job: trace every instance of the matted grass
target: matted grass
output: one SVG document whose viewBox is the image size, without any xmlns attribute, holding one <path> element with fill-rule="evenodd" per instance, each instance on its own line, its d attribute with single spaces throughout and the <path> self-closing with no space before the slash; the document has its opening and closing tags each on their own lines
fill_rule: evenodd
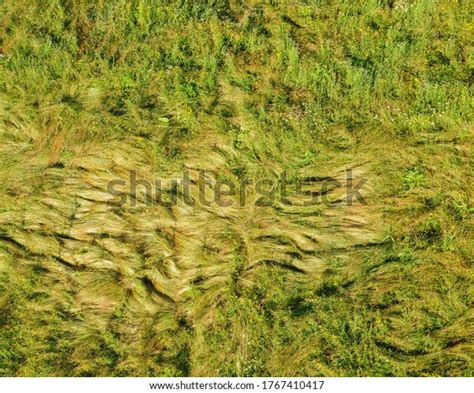
<svg viewBox="0 0 474 393">
<path fill-rule="evenodd" d="M 473 125 L 473 4 L 467 1 L 125 1 L 6 1 L 0 7 L 0 375 L 9 376 L 425 376 L 472 376 L 474 353 L 472 155 Z M 140 180 L 163 180 L 165 197 L 173 197 L 172 180 L 180 179 L 185 169 L 194 183 L 204 169 L 210 182 L 205 195 L 211 200 L 217 182 L 277 180 L 283 175 L 302 184 L 302 189 L 288 196 L 289 204 L 247 187 L 245 204 L 239 204 L 239 195 L 228 196 L 233 206 L 205 205 L 194 192 L 194 207 L 180 199 L 173 207 L 159 205 L 140 188 L 123 203 L 107 189 L 112 179 L 128 179 L 132 170 Z M 363 194 L 367 204 L 343 204 L 349 167 L 356 183 L 364 178 Z M 323 192 L 326 202 L 304 207 L 302 200 Z"/>
</svg>

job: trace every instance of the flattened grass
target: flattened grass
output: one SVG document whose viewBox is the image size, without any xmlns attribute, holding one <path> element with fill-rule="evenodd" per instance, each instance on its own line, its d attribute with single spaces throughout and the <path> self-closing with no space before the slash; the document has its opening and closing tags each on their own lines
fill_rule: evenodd
<svg viewBox="0 0 474 393">
<path fill-rule="evenodd" d="M 472 3 L 465 1 L 173 1 L 146 0 L 102 2 L 54 1 L 46 2 L 3 1 L 0 13 L 0 375 L 128 376 L 143 375 L 182 376 L 190 375 L 473 376 L 473 289 L 472 114 Z M 347 166 L 368 181 L 363 193 L 369 205 L 341 206 L 335 203 L 308 208 L 260 201 L 251 186 L 245 207 L 148 206 L 142 189 L 135 197 L 136 206 L 119 204 L 106 190 L 109 180 L 128 177 L 131 170 L 147 180 L 178 178 L 185 167 L 193 173 L 203 168 L 215 179 L 275 179 L 284 171 L 290 179 L 338 178 Z M 343 187 L 330 190 L 336 201 Z"/>
</svg>

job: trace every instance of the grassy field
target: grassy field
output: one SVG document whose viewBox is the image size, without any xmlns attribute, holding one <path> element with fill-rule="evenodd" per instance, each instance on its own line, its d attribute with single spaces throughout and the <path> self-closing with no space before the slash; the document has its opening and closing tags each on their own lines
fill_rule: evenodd
<svg viewBox="0 0 474 393">
<path fill-rule="evenodd" d="M 0 11 L 0 376 L 474 376 L 473 227 L 474 2 L 462 0 L 307 0 L 293 1 L 169 0 L 97 1 L 75 0 L 1 0 Z M 142 185 L 131 191 L 120 183 L 126 200 L 110 192 L 110 182 L 135 174 L 140 181 L 162 179 L 165 197 L 183 194 L 171 185 L 186 170 L 193 185 L 203 171 L 210 181 L 205 193 L 211 200 L 216 184 L 254 182 L 245 189 L 245 203 L 237 203 L 237 193 L 226 196 L 234 205 L 205 204 L 193 193 L 194 206 L 179 199 L 173 206 L 161 204 Z M 286 203 L 254 186 L 258 181 L 274 192 L 283 174 L 302 189 L 292 189 Z M 349 184 L 345 171 L 350 168 L 366 202 L 343 203 Z M 310 205 L 302 203 L 304 198 L 324 194 L 327 198 Z"/>
</svg>

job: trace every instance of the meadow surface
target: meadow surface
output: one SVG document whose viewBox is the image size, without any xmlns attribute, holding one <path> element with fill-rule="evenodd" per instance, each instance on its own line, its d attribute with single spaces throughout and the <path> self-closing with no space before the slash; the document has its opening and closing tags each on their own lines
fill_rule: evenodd
<svg viewBox="0 0 474 393">
<path fill-rule="evenodd" d="M 132 0 L 97 1 L 75 0 L 1 0 L 0 9 L 0 376 L 473 376 L 474 335 L 473 284 L 473 162 L 474 2 L 461 0 L 267 0 Z M 195 186 L 204 172 L 208 183 L 204 202 L 194 186 L 189 203 L 163 204 L 141 184 L 132 190 L 122 182 L 116 186 L 126 199 L 110 192 L 111 180 L 163 180 L 162 198 L 182 197 L 183 191 L 172 186 L 186 172 Z M 249 184 L 244 191 L 225 194 L 230 207 L 214 201 L 215 184 Z M 364 199 L 346 203 L 350 182 L 361 184 Z M 282 174 L 293 184 L 285 200 L 275 197 Z M 302 203 L 310 197 L 320 197 L 314 204 Z"/>
</svg>

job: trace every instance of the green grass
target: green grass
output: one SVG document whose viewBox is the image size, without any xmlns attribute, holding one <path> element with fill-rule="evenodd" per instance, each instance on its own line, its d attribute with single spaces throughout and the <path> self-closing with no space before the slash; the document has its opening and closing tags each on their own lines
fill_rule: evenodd
<svg viewBox="0 0 474 393">
<path fill-rule="evenodd" d="M 319 0 L 293 1 L 152 1 L 4 1 L 0 8 L 0 376 L 22 376 L 473 376 L 474 335 L 473 292 L 473 70 L 473 2 L 460 0 L 378 1 Z M 121 204 L 107 192 L 107 183 L 136 171 L 140 179 L 178 179 L 183 169 L 206 169 L 216 180 L 275 179 L 283 172 L 291 179 L 307 180 L 303 192 L 318 186 L 308 180 L 328 176 L 339 183 L 328 194 L 336 202 L 345 187 L 342 169 L 351 167 L 357 179 L 368 179 L 363 193 L 368 205 L 343 206 L 336 203 L 301 208 L 301 195 L 289 195 L 295 206 L 280 205 L 269 197 L 261 199 L 250 185 L 245 207 L 187 206 L 181 203 L 171 208 L 144 204 L 143 189 L 136 195 L 137 205 Z"/>
</svg>

